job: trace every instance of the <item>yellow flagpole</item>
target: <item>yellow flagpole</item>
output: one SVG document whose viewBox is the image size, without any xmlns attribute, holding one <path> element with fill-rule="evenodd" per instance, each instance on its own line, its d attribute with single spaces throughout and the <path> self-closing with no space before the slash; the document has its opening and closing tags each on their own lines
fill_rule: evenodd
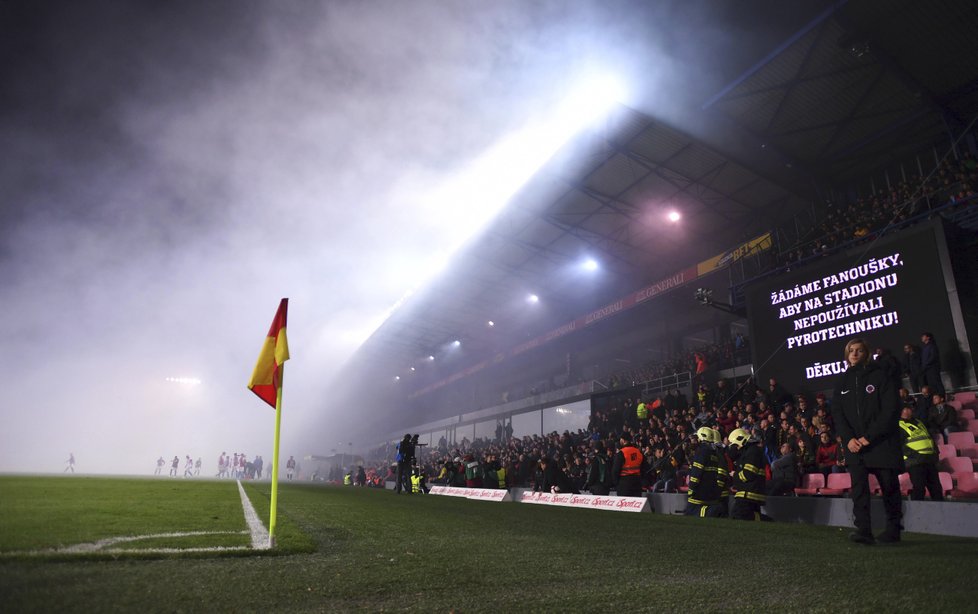
<svg viewBox="0 0 978 614">
<path fill-rule="evenodd" d="M 276 413 L 273 450 L 273 469 L 271 479 L 271 495 L 269 529 L 269 547 L 275 547 L 275 533 L 277 516 L 278 483 L 279 465 L 280 433 L 282 394 L 284 386 L 284 363 L 278 366 L 279 373 L 275 413 Z"/>
</svg>

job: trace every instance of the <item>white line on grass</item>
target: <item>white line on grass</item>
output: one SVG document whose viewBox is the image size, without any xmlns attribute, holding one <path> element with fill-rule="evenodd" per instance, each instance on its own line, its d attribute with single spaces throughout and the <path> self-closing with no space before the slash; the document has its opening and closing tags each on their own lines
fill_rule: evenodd
<svg viewBox="0 0 978 614">
<path fill-rule="evenodd" d="M 246 523 L 250 529 L 252 548 L 258 550 L 269 549 L 271 546 L 269 533 L 262 523 L 246 494 L 239 479 L 237 483 L 239 490 Z"/>
<path fill-rule="evenodd" d="M 0 556 L 64 554 L 105 553 L 168 553 L 191 552 L 214 552 L 238 550 L 249 550 L 247 546 L 226 546 L 181 548 L 162 548 L 134 549 L 110 548 L 117 544 L 151 539 L 166 538 L 177 538 L 208 535 L 234 535 L 247 534 L 249 531 L 197 531 L 193 532 L 177 532 L 106 538 L 94 542 L 78 544 L 64 547 L 38 550 L 3 552 Z"/>
</svg>

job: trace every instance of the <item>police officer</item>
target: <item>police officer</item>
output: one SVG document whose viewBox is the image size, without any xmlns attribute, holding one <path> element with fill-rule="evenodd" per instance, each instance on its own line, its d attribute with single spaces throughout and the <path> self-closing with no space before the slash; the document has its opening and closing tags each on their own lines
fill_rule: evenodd
<svg viewBox="0 0 978 614">
<path fill-rule="evenodd" d="M 939 454 L 933 439 L 925 425 L 913 417 L 913 407 L 904 407 L 901 412 L 901 417 L 899 424 L 903 438 L 903 458 L 913 486 L 911 493 L 911 500 L 924 500 L 925 487 L 929 494 L 932 501 L 943 501 L 943 489 L 940 483 L 938 471 L 938 464 Z"/>
<path fill-rule="evenodd" d="M 684 513 L 687 515 L 705 517 L 719 517 L 726 516 L 725 493 L 727 471 L 718 447 L 722 440 L 719 431 L 705 426 L 697 429 L 696 436 L 699 443 L 690 466 L 688 499 Z"/>
<path fill-rule="evenodd" d="M 752 520 L 763 519 L 760 510 L 766 499 L 765 457 L 758 440 L 741 428 L 732 431 L 728 438 L 728 452 L 734 461 L 733 486 L 736 491 L 730 515 L 731 519 Z"/>
<path fill-rule="evenodd" d="M 615 455 L 612 473 L 617 479 L 616 495 L 621 496 L 628 496 L 637 497 L 642 495 L 641 476 L 643 457 L 642 452 L 632 444 L 631 434 L 624 432 L 620 437 L 619 451 Z"/>
</svg>

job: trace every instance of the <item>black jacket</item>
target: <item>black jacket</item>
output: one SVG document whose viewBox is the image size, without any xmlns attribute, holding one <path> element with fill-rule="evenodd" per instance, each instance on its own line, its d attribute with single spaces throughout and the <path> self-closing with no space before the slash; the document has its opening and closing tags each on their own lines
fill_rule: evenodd
<svg viewBox="0 0 978 614">
<path fill-rule="evenodd" d="M 862 464 L 867 467 L 901 469 L 903 465 L 901 439 L 898 426 L 900 407 L 899 398 L 891 381 L 877 363 L 869 363 L 852 367 L 840 376 L 835 388 L 831 408 L 834 425 L 842 437 L 847 465 Z M 848 451 L 848 443 L 850 439 L 864 437 L 871 443 L 856 455 Z"/>
</svg>

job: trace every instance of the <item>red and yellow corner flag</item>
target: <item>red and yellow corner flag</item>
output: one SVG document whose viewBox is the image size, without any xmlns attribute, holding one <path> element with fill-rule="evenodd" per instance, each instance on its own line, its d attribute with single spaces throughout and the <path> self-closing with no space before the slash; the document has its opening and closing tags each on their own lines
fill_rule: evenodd
<svg viewBox="0 0 978 614">
<path fill-rule="evenodd" d="M 276 407 L 277 394 L 282 385 L 282 364 L 289 359 L 289 352 L 286 331 L 288 303 L 288 298 L 283 298 L 273 321 L 258 358 L 254 371 L 248 384 L 248 388 L 272 407 Z"/>
</svg>

